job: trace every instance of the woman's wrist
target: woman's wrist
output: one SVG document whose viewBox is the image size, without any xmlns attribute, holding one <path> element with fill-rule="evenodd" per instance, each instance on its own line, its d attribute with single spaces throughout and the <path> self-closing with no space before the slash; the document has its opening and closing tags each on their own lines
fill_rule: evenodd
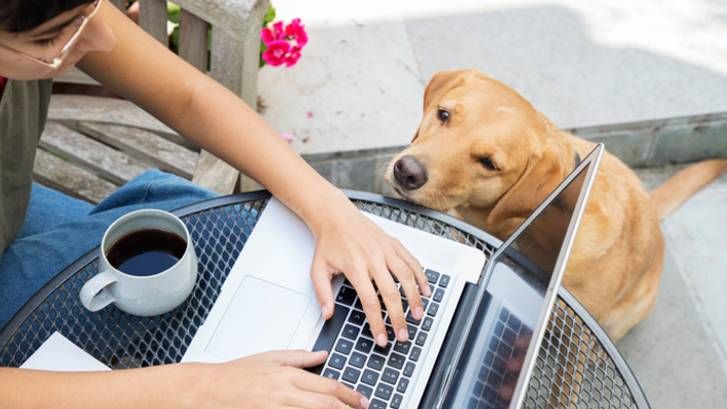
<svg viewBox="0 0 727 409">
<path fill-rule="evenodd" d="M 210 405 L 214 402 L 208 394 L 210 389 L 208 382 L 210 378 L 208 375 L 210 364 L 186 363 L 167 366 L 168 371 L 165 375 L 165 380 L 162 388 L 165 392 L 168 406 L 163 407 L 192 409 L 196 409 Z"/>
<path fill-rule="evenodd" d="M 304 221 L 312 232 L 315 237 L 319 236 L 321 230 L 329 223 L 334 222 L 335 216 L 341 210 L 352 206 L 350 201 L 343 191 L 329 184 L 330 188 L 324 188 L 319 192 L 306 194 L 305 202 L 301 207 L 299 215 Z"/>
</svg>

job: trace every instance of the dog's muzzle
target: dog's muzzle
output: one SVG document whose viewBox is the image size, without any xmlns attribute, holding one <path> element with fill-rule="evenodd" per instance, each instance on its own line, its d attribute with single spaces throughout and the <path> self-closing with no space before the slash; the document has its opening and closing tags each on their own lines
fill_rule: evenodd
<svg viewBox="0 0 727 409">
<path fill-rule="evenodd" d="M 419 188 L 427 182 L 428 178 L 426 169 L 414 156 L 408 155 L 401 158 L 394 163 L 393 173 L 396 183 L 402 188 L 406 190 L 414 190 Z"/>
</svg>

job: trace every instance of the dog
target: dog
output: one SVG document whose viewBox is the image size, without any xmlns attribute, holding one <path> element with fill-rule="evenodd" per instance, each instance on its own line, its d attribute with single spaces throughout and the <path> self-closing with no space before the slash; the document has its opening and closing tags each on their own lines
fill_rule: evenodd
<svg viewBox="0 0 727 409">
<path fill-rule="evenodd" d="M 575 167 L 578 161 L 594 148 L 595 144 L 560 130 L 512 88 L 476 70 L 453 70 L 436 73 L 425 89 L 423 116 L 411 144 L 389 162 L 384 177 L 398 195 L 419 205 L 454 214 L 468 222 L 504 240 Z M 727 168 L 727 160 L 708 160 L 689 166 L 651 192 L 647 192 L 634 172 L 616 157 L 605 151 L 567 265 L 563 283 L 581 302 L 614 340 L 618 340 L 653 310 L 664 260 L 665 245 L 659 221 Z"/>
</svg>

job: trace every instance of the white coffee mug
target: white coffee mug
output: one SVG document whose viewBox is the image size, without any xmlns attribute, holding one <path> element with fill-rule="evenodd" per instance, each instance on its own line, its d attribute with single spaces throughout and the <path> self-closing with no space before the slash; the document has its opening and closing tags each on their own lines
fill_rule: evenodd
<svg viewBox="0 0 727 409">
<path fill-rule="evenodd" d="M 191 237 L 184 223 L 176 216 L 166 211 L 154 209 L 144 209 L 131 212 L 116 220 L 105 232 L 101 243 L 98 267 L 99 273 L 86 282 L 79 293 L 81 304 L 90 311 L 97 312 L 113 302 L 117 308 L 130 314 L 140 316 L 151 316 L 166 313 L 184 302 L 193 290 L 196 281 L 198 263 Z M 186 248 L 181 258 L 171 267 L 153 275 L 131 275 L 123 272 L 113 266 L 107 258 L 107 254 L 117 241 L 133 233 L 151 229 L 176 234 L 186 242 Z"/>
</svg>

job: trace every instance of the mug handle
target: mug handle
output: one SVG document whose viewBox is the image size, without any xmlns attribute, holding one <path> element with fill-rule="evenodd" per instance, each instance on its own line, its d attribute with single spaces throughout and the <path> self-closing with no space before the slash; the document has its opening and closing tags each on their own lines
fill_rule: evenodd
<svg viewBox="0 0 727 409">
<path fill-rule="evenodd" d="M 79 293 L 80 301 L 85 308 L 93 312 L 99 311 L 114 301 L 114 298 L 106 288 L 118 280 L 108 271 L 104 271 L 93 277 L 85 283 Z"/>
</svg>

